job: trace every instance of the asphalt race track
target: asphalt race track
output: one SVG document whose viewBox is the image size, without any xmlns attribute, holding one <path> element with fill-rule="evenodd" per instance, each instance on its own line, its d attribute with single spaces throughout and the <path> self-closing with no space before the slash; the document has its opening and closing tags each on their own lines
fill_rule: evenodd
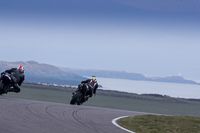
<svg viewBox="0 0 200 133">
<path fill-rule="evenodd" d="M 115 126 L 112 122 L 113 119 L 122 116 L 126 116 L 141 115 L 145 113 L 143 113 L 130 111 L 126 111 L 110 109 L 92 107 L 82 106 L 75 106 L 67 104 L 54 103 L 37 101 L 26 100 L 18 99 L 12 99 L 8 98 L 0 97 L 0 133 L 127 133 L 127 132 Z"/>
</svg>

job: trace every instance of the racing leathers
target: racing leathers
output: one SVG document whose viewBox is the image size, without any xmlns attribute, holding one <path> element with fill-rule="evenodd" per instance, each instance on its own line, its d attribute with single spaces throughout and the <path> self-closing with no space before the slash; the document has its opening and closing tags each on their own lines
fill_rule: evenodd
<svg viewBox="0 0 200 133">
<path fill-rule="evenodd" d="M 9 69 L 1 73 L 1 76 L 4 74 L 8 73 L 9 74 L 12 81 L 12 86 L 14 87 L 9 90 L 10 91 L 12 91 L 17 93 L 21 91 L 20 87 L 24 80 L 25 79 L 24 70 L 23 70 L 16 68 L 12 68 L 10 69 Z"/>
<path fill-rule="evenodd" d="M 80 82 L 83 83 L 87 84 L 89 90 L 88 91 L 86 95 L 89 95 L 87 96 L 92 97 L 94 93 L 95 96 L 96 92 L 97 88 L 98 88 L 98 84 L 97 81 L 92 79 L 90 79 Z"/>
</svg>

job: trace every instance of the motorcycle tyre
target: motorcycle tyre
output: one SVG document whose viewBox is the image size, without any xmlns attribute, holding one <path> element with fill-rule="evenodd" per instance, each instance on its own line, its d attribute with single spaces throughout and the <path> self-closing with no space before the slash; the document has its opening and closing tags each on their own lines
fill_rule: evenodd
<svg viewBox="0 0 200 133">
<path fill-rule="evenodd" d="M 4 86 L 4 84 L 1 80 L 0 83 L 0 94 L 1 96 L 4 92 L 4 88 L 3 90 Z"/>
<path fill-rule="evenodd" d="M 74 94 L 70 102 L 70 104 L 75 105 L 75 104 L 80 105 L 80 101 L 82 98 L 82 93 L 80 92 L 76 92 L 78 93 Z"/>
</svg>

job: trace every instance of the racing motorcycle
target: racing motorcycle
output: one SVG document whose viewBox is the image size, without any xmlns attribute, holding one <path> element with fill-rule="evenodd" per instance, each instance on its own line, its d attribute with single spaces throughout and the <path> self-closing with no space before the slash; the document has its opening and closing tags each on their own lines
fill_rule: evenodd
<svg viewBox="0 0 200 133">
<path fill-rule="evenodd" d="M 88 100 L 89 96 L 86 96 L 86 95 L 89 90 L 88 86 L 85 84 L 80 84 L 75 92 L 71 93 L 74 94 L 72 96 L 72 100 L 71 98 L 70 104 L 75 105 L 81 105 Z"/>
<path fill-rule="evenodd" d="M 12 80 L 10 76 L 10 74 L 6 73 L 1 75 L 0 86 L 0 95 L 4 94 L 4 93 L 8 94 L 6 93 L 9 92 L 12 88 Z"/>
</svg>

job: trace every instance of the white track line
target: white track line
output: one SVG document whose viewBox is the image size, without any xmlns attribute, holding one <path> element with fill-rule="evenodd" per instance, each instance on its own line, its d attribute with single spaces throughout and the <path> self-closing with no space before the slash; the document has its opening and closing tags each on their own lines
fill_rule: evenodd
<svg viewBox="0 0 200 133">
<path fill-rule="evenodd" d="M 117 118 L 116 118 L 112 120 L 112 122 L 113 124 L 121 129 L 126 131 L 130 133 L 136 133 L 129 130 L 124 128 L 117 124 L 117 120 L 121 119 L 122 118 L 129 117 L 127 116 L 122 116 Z"/>
</svg>

